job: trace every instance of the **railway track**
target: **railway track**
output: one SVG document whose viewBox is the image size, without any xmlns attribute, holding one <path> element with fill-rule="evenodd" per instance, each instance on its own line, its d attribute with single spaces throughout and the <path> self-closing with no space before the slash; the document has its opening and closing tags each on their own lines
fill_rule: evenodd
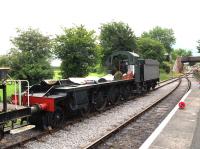
<svg viewBox="0 0 200 149">
<path fill-rule="evenodd" d="M 39 141 L 42 139 L 39 139 L 50 134 L 52 134 L 60 130 L 61 129 L 55 129 L 53 130 L 46 131 L 32 130 L 19 134 L 18 135 L 17 137 L 15 136 L 10 135 L 6 136 L 4 140 L 1 142 L 0 147 L 1 148 L 9 148 L 19 146 L 24 146 L 22 145 L 29 141 L 34 140 L 39 140 Z M 169 81 L 165 81 L 161 83 L 160 83 L 158 87 L 155 88 L 158 89 L 167 85 L 173 82 L 177 81 L 177 77 L 176 79 L 170 79 Z M 77 121 L 81 121 L 83 119 L 78 118 L 77 119 L 69 121 L 63 125 L 66 125 L 63 128 L 67 125 L 73 124 L 75 120 L 77 123 Z"/>
<path fill-rule="evenodd" d="M 175 96 L 174 95 L 177 90 L 178 93 L 183 85 L 181 86 L 182 79 L 180 79 L 179 82 L 175 88 L 168 94 L 164 97 L 150 105 L 141 112 L 136 115 L 135 115 L 106 134 L 100 138 L 91 143 L 84 146 L 82 148 L 86 149 L 97 148 L 117 148 L 139 148 L 139 147 L 153 131 L 156 127 L 161 121 L 171 110 L 174 107 L 184 94 L 179 95 L 179 97 Z M 188 91 L 190 88 L 191 84 L 190 79 L 186 78 L 187 82 L 187 86 L 185 90 L 184 89 L 184 93 Z M 165 101 L 170 98 L 170 95 L 175 97 L 179 99 L 175 100 L 171 100 Z M 170 109 L 170 104 L 174 105 Z"/>
</svg>

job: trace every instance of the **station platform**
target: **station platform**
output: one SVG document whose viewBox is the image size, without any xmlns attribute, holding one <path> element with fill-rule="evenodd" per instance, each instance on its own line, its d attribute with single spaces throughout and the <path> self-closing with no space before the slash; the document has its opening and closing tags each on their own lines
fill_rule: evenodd
<svg viewBox="0 0 200 149">
<path fill-rule="evenodd" d="M 183 109 L 179 109 L 178 104 L 161 123 L 157 128 L 151 135 L 144 143 L 140 148 L 141 149 L 148 149 L 146 148 L 155 149 L 190 149 L 188 148 L 195 149 L 200 149 L 200 89 L 198 81 L 193 78 L 190 78 L 191 82 L 192 80 L 192 85 L 190 90 L 181 100 L 185 102 L 187 106 Z"/>
</svg>

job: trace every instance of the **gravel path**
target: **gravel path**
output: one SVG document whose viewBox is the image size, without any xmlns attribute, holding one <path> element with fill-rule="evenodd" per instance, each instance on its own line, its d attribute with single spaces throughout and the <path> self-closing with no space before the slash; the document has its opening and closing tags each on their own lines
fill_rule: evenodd
<svg viewBox="0 0 200 149">
<path fill-rule="evenodd" d="M 96 115 L 75 124 L 68 126 L 65 127 L 65 129 L 51 135 L 42 138 L 43 141 L 33 141 L 26 144 L 25 145 L 26 148 L 30 148 L 39 149 L 39 148 L 46 149 L 53 149 L 57 148 L 70 149 L 75 149 L 84 147 L 87 144 L 95 140 L 105 134 L 105 133 L 121 123 L 123 123 L 125 119 L 128 119 L 146 107 L 151 103 L 159 99 L 167 94 L 172 90 L 175 88 L 178 83 L 178 81 L 164 87 L 150 93 L 144 97 L 141 97 L 134 100 L 128 101 L 125 103 L 121 105 L 106 111 L 100 114 Z"/>
</svg>

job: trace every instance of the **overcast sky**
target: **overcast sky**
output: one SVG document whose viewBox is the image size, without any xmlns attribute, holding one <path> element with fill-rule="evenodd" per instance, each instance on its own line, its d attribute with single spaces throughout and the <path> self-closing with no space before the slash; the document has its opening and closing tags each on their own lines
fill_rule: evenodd
<svg viewBox="0 0 200 149">
<path fill-rule="evenodd" d="M 173 29 L 175 33 L 176 43 L 175 48 L 183 48 L 194 51 L 193 52 L 196 56 L 197 52 L 196 48 L 198 39 L 200 39 L 200 22 L 199 18 L 200 12 L 200 0 L 0 0 L 0 54 L 4 54 L 8 52 L 11 46 L 10 37 L 16 36 L 16 28 L 20 28 L 25 29 L 29 27 L 38 28 L 45 34 L 52 35 L 61 33 L 61 27 L 71 27 L 75 25 L 83 24 L 89 29 L 95 29 L 99 34 L 99 28 L 101 24 L 113 21 L 122 21 L 129 24 L 129 25 L 135 32 L 136 36 L 140 36 L 141 32 L 147 31 L 155 26 L 159 26 Z"/>
</svg>

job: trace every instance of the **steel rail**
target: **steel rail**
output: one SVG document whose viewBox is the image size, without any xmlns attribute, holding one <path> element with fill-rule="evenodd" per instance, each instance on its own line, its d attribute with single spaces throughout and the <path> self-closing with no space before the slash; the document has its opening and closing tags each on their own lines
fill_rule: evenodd
<svg viewBox="0 0 200 149">
<path fill-rule="evenodd" d="M 64 125 L 63 123 L 63 127 L 51 130 L 40 131 L 42 132 L 40 133 L 36 136 L 31 136 L 33 137 L 27 138 L 25 139 L 20 142 L 13 142 L 13 143 L 9 145 L 4 147 L 0 146 L 3 149 L 14 148 L 12 147 L 22 146 L 26 143 L 30 141 L 36 140 L 40 140 L 40 138 L 41 138 L 54 133 L 60 131 L 58 130 L 62 130 L 65 127 L 70 124 L 73 124 L 75 120 L 75 122 L 82 120 L 79 118 L 76 119 L 68 122 L 67 121 Z M 163 85 L 158 86 L 153 90 L 149 92 L 151 92 L 158 89 L 163 87 L 167 85 L 177 81 L 178 80 L 180 80 L 180 78 L 172 78 L 174 79 L 165 80 L 164 82 L 160 82 L 165 84 Z M 139 117 L 139 115 L 135 115 L 137 116 L 133 116 L 135 117 Z M 122 126 L 119 128 L 118 128 L 119 130 Z M 148 107 L 151 108 L 151 106 Z M 168 81 L 170 82 L 167 82 Z M 168 83 L 165 83 L 166 82 Z M 179 83 L 180 85 L 180 82 Z"/>
<path fill-rule="evenodd" d="M 115 134 L 137 119 L 145 113 L 147 112 L 159 103 L 165 99 L 170 95 L 179 87 L 181 83 L 182 77 L 179 80 L 179 82 L 175 88 L 169 93 L 165 96 L 159 100 L 154 102 L 154 103 L 150 105 L 142 111 L 139 113 L 133 116 L 128 120 L 126 121 L 122 124 L 112 130 L 103 136 L 99 138 L 93 142 L 82 147 L 84 149 L 90 149 L 95 148 L 100 144 L 109 138 L 114 134 Z M 186 77 L 186 78 L 188 81 L 188 85 L 187 92 L 190 89 L 191 85 L 191 81 Z"/>
</svg>

